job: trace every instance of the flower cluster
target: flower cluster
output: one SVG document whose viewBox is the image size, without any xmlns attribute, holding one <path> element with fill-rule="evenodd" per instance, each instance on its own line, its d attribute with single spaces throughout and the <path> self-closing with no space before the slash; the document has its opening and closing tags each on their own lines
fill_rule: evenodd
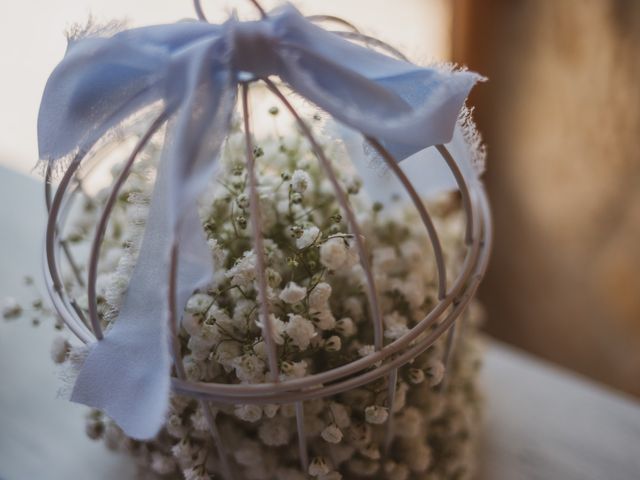
<svg viewBox="0 0 640 480">
<path fill-rule="evenodd" d="M 214 414 L 235 468 L 245 480 L 296 480 L 311 477 L 323 480 L 384 477 L 390 480 L 470 478 L 473 471 L 473 448 L 480 403 L 475 381 L 480 359 L 476 331 L 480 310 L 473 305 L 464 315 L 465 335 L 460 337 L 445 379 L 444 338 L 399 371 L 396 395 L 390 412 L 386 377 L 359 388 L 304 404 L 304 424 L 311 458 L 307 473 L 299 468 L 294 405 L 237 405 L 216 407 Z M 374 352 L 365 277 L 355 240 L 341 211 L 334 190 L 317 161 L 307 140 L 290 128 L 287 134 L 255 139 L 261 215 L 268 303 L 281 380 L 299 378 L 346 364 Z M 256 256 L 251 228 L 244 133 L 237 128 L 228 138 L 220 159 L 221 167 L 216 183 L 202 201 L 201 216 L 216 270 L 212 284 L 190 296 L 183 316 L 179 337 L 185 373 L 190 380 L 223 383 L 264 383 L 268 374 L 267 349 L 258 312 Z M 384 206 L 370 201 L 340 144 L 323 138 L 322 147 L 332 162 L 360 225 L 384 316 L 384 340 L 389 343 L 403 336 L 433 308 L 437 301 L 437 276 L 431 246 L 415 209 L 399 201 Z M 196 400 L 173 396 L 165 427 L 154 441 L 140 442 L 127 438 L 113 422 L 95 410 L 88 416 L 87 433 L 92 438 L 103 438 L 109 447 L 130 452 L 149 470 L 164 478 L 209 479 L 221 470 L 205 416 Z M 114 319 L 123 299 L 137 254 L 150 194 L 157 148 L 152 146 L 128 180 L 105 234 L 98 281 L 100 315 L 106 329 Z M 462 262 L 464 220 L 454 196 L 428 203 L 443 244 L 449 278 L 454 278 Z M 81 244 L 87 237 L 104 192 L 87 201 L 68 238 Z M 74 347 L 60 339 L 51 351 L 56 363 L 73 357 Z M 385 453 L 385 427 L 392 417 L 394 425 L 389 451 Z M 86 307 L 86 299 L 78 289 L 80 307 Z M 13 315 L 18 307 L 6 305 L 6 311 Z"/>
</svg>

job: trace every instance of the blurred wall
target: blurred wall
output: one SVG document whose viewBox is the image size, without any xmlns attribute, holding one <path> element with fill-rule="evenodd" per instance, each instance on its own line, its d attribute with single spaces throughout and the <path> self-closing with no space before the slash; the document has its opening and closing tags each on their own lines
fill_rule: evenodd
<svg viewBox="0 0 640 480">
<path fill-rule="evenodd" d="M 640 395 L 640 1 L 634 0 L 455 0 L 453 58 L 490 78 L 489 82 L 478 87 L 471 100 L 489 148 L 487 181 L 495 215 L 496 242 L 491 267 L 481 293 L 490 312 L 489 332 L 500 338 L 621 389 Z"/>
</svg>

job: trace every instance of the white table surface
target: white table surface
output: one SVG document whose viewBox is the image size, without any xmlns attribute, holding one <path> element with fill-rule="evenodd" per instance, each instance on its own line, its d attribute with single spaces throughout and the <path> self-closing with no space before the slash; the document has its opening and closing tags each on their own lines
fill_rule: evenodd
<svg viewBox="0 0 640 480">
<path fill-rule="evenodd" d="M 489 341 L 482 378 L 487 403 L 480 455 L 480 480 L 640 480 L 640 402 L 545 363 L 494 341 Z M 135 468 L 129 459 L 107 451 L 102 444 L 90 440 L 83 434 L 85 408 L 56 397 L 61 383 L 49 358 L 49 346 L 55 332 L 47 323 L 35 329 L 26 321 L 0 322 L 0 480 L 113 480 L 133 479 Z M 39 275 L 41 238 L 44 221 L 41 185 L 31 179 L 0 167 L 0 298 L 9 295 L 24 299 L 30 298 L 20 281 L 24 274 Z"/>
</svg>

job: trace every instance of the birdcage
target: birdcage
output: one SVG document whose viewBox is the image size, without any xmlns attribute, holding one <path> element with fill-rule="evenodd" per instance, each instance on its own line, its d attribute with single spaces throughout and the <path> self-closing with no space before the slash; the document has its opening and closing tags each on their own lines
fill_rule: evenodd
<svg viewBox="0 0 640 480">
<path fill-rule="evenodd" d="M 437 300 L 426 316 L 417 322 L 397 339 L 385 342 L 383 317 L 367 246 L 346 192 L 308 121 L 299 111 L 278 80 L 268 77 L 243 73 L 245 77 L 239 82 L 242 125 L 245 141 L 249 220 L 256 254 L 255 283 L 268 373 L 263 383 L 216 383 L 190 380 L 185 373 L 179 339 L 180 322 L 177 304 L 179 243 L 172 243 L 169 254 L 166 305 L 174 374 L 170 381 L 173 394 L 196 399 L 204 411 L 220 464 L 219 470 L 225 479 L 236 478 L 231 454 L 217 426 L 211 406 L 248 404 L 263 405 L 295 405 L 298 456 L 301 469 L 306 472 L 310 463 L 304 417 L 305 403 L 320 398 L 329 398 L 384 378 L 387 390 L 386 407 L 393 413 L 399 369 L 409 364 L 439 339 L 446 338 L 443 364 L 448 365 L 460 336 L 457 328 L 463 313 L 476 292 L 486 269 L 491 243 L 491 215 L 482 183 L 465 175 L 448 145 L 440 144 L 431 147 L 441 158 L 455 180 L 465 218 L 465 255 L 459 275 L 452 281 L 447 281 L 447 271 L 437 228 L 416 186 L 420 179 L 410 178 L 383 142 L 371 135 L 365 135 L 366 144 L 406 192 L 421 221 L 430 241 L 437 273 Z M 259 83 L 291 117 L 306 140 L 333 189 L 359 258 L 369 307 L 367 316 L 373 336 L 373 352 L 342 365 L 299 378 L 282 379 L 271 317 L 264 243 L 260 226 L 261 207 L 255 170 L 256 154 L 250 116 L 249 90 Z M 69 220 L 75 198 L 100 157 L 82 149 L 70 160 L 55 190 L 52 183 L 53 167 L 47 166 L 45 188 L 48 217 L 43 263 L 48 293 L 58 314 L 78 339 L 89 346 L 106 338 L 100 321 L 96 284 L 102 242 L 113 208 L 136 160 L 151 139 L 169 120 L 165 111 L 154 118 L 121 168 L 98 215 L 85 270 L 62 234 Z M 333 34 L 401 59 L 406 59 L 400 52 L 383 42 L 362 33 L 350 23 L 332 16 L 308 17 L 311 22 L 337 26 Z M 87 307 L 82 307 L 63 280 L 61 272 L 63 263 L 74 273 L 76 287 L 86 292 Z M 386 447 L 390 447 L 394 434 L 394 418 L 391 414 L 384 425 Z M 199 1 L 194 1 L 198 17 L 204 23 L 205 17 Z M 252 2 L 264 19 L 268 15 L 256 2 Z M 463 142 L 464 148 L 471 149 L 476 147 Z"/>
</svg>

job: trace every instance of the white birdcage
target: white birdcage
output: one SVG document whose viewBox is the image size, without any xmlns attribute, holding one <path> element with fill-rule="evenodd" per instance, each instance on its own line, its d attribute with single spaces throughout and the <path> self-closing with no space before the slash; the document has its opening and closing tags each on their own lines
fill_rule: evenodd
<svg viewBox="0 0 640 480">
<path fill-rule="evenodd" d="M 268 78 L 248 80 L 241 85 L 241 110 L 243 114 L 249 191 L 249 208 L 257 260 L 256 277 L 263 336 L 267 347 L 270 381 L 256 384 L 227 384 L 196 382 L 186 379 L 178 340 L 179 320 L 175 315 L 177 248 L 171 250 L 168 304 L 170 316 L 169 327 L 172 337 L 175 376 L 170 380 L 174 393 L 198 399 L 205 413 L 227 479 L 233 477 L 232 468 L 226 460 L 229 455 L 210 409 L 211 405 L 264 404 L 294 404 L 297 418 L 297 435 L 300 461 L 305 471 L 309 462 L 303 418 L 305 401 L 324 398 L 359 387 L 384 377 L 388 379 L 387 407 L 392 411 L 399 368 L 409 363 L 441 337 L 447 336 L 443 363 L 447 365 L 455 343 L 457 322 L 479 286 L 487 265 L 491 243 L 491 216 L 485 192 L 480 181 L 469 182 L 446 145 L 434 146 L 455 179 L 466 218 L 466 255 L 460 273 L 454 282 L 447 282 L 445 260 L 436 227 L 412 181 L 379 140 L 369 137 L 366 141 L 405 190 L 418 213 L 430 240 L 437 272 L 438 300 L 429 313 L 400 338 L 385 344 L 383 335 L 384 329 L 379 299 L 365 244 L 356 217 L 329 161 L 311 129 L 276 83 Z M 375 352 L 345 365 L 300 378 L 279 381 L 277 347 L 274 343 L 269 316 L 263 240 L 260 228 L 260 209 L 254 165 L 255 161 L 248 102 L 249 89 L 257 82 L 261 82 L 292 116 L 311 147 L 332 186 L 354 240 L 364 273 Z M 103 334 L 97 306 L 96 281 L 102 240 L 114 205 L 136 159 L 154 135 L 168 119 L 161 113 L 142 136 L 121 170 L 100 213 L 88 259 L 85 277 L 62 234 L 77 192 L 92 168 L 82 161 L 86 152 L 81 152 L 72 160 L 54 192 L 51 181 L 52 171 L 47 169 L 46 198 L 49 213 L 43 262 L 48 292 L 57 312 L 74 334 L 86 344 L 102 340 Z M 332 16 L 309 17 L 313 22 L 333 22 L 345 29 L 334 32 L 344 37 L 402 58 L 402 54 L 385 43 L 361 33 L 349 23 Z M 65 287 L 61 273 L 61 262 L 66 262 L 73 272 L 78 286 L 86 290 L 89 310 L 84 311 Z M 385 425 L 387 438 L 391 438 L 394 426 L 392 415 Z M 205 19 L 200 3 L 195 1 L 196 9 L 201 20 Z M 265 12 L 254 2 L 263 17 Z"/>
</svg>

